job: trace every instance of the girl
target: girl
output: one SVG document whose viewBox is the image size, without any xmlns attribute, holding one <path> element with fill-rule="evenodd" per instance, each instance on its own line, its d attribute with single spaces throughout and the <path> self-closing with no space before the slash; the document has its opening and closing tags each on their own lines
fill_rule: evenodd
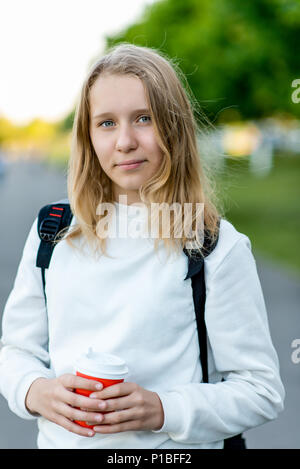
<svg viewBox="0 0 300 469">
<path fill-rule="evenodd" d="M 72 148 L 68 174 L 68 196 L 74 216 L 71 225 L 59 238 L 46 274 L 46 303 L 36 257 L 40 242 L 35 219 L 26 243 L 14 286 L 4 311 L 0 374 L 1 391 L 16 414 L 25 419 L 39 419 L 38 448 L 223 448 L 225 439 L 276 418 L 283 407 L 284 391 L 280 376 L 277 356 L 271 341 L 263 296 L 248 237 L 235 229 L 217 210 L 209 183 L 202 169 L 196 143 L 197 126 L 191 102 L 172 61 L 152 49 L 123 44 L 114 48 L 94 65 L 83 86 L 75 117 Z M 217 239 L 219 218 L 219 238 L 215 248 L 205 261 L 206 295 L 206 320 L 209 350 L 209 384 L 203 383 L 191 282 L 186 276 L 188 259 L 182 249 L 192 240 L 194 249 L 203 255 L 200 219 L 213 241 Z M 129 375 L 125 382 L 99 390 L 95 382 L 73 374 L 72 364 L 77 355 L 86 351 L 89 346 L 122 357 L 128 366 Z M 170 211 L 169 222 L 163 222 L 149 211 L 156 204 L 193 207 L 190 212 Z M 73 392 L 76 387 L 93 391 L 89 398 Z M 94 429 L 80 426 L 74 421 L 88 421 Z M 150 214 L 156 236 L 149 235 Z M 182 221 L 188 232 L 179 229 Z M 167 224 L 169 236 L 163 232 Z M 110 206 L 115 209 L 107 216 Z"/>
</svg>

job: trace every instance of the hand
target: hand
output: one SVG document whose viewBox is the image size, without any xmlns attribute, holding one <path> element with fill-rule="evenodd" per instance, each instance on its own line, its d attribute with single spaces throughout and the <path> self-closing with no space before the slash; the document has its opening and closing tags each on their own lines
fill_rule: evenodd
<svg viewBox="0 0 300 469">
<path fill-rule="evenodd" d="M 146 390 L 135 383 L 127 382 L 123 382 L 105 388 L 101 391 L 92 393 L 89 398 L 93 399 L 102 400 L 102 410 L 108 413 L 103 414 L 101 425 L 94 426 L 95 433 L 115 433 L 127 431 L 157 430 L 161 428 L 164 422 L 164 411 L 159 397 L 157 393 Z"/>
<path fill-rule="evenodd" d="M 27 394 L 25 403 L 28 410 L 32 413 L 38 414 L 72 432 L 82 436 L 94 436 L 95 432 L 91 429 L 83 427 L 75 423 L 73 420 L 86 421 L 92 422 L 94 425 L 102 419 L 99 409 L 99 400 L 79 395 L 74 392 L 75 388 L 86 389 L 92 391 L 96 390 L 100 383 L 93 380 L 87 379 L 70 374 L 65 374 L 53 379 L 40 378 L 36 379 L 30 387 Z M 84 412 L 82 409 L 88 409 Z"/>
</svg>

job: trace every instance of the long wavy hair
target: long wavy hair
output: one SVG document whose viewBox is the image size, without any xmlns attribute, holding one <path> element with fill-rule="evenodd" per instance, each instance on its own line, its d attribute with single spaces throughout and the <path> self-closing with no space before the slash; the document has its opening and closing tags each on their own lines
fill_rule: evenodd
<svg viewBox="0 0 300 469">
<path fill-rule="evenodd" d="M 198 215 L 195 204 L 203 203 L 204 211 L 202 215 L 206 232 L 210 236 L 212 243 L 216 239 L 220 212 L 217 208 L 217 200 L 211 177 L 204 169 L 197 143 L 197 134 L 201 130 L 195 114 L 199 114 L 185 77 L 176 63 L 155 49 L 123 43 L 113 47 L 93 65 L 83 84 L 76 109 L 72 133 L 71 153 L 68 166 L 68 195 L 71 208 L 77 223 L 63 234 L 68 243 L 82 235 L 94 248 L 95 253 L 106 254 L 106 239 L 99 231 L 99 221 L 104 215 L 97 215 L 97 208 L 101 203 L 114 202 L 112 186 L 112 182 L 102 169 L 90 138 L 90 89 L 101 74 L 131 75 L 139 78 L 143 84 L 158 144 L 163 152 L 162 164 L 157 173 L 139 188 L 140 200 L 148 206 L 152 203 L 178 204 L 182 207 L 187 203 L 191 203 L 192 211 L 189 220 L 191 230 L 195 229 Z M 171 215 L 169 237 L 162 237 L 163 229 L 160 218 L 157 218 L 158 236 L 155 240 L 155 250 L 162 239 L 169 253 L 174 250 L 178 251 L 187 246 L 188 239 L 184 233 L 179 238 L 177 228 L 179 218 Z M 193 241 L 193 252 L 203 253 L 203 238 L 196 236 Z M 186 221 L 182 219 L 183 226 Z"/>
</svg>

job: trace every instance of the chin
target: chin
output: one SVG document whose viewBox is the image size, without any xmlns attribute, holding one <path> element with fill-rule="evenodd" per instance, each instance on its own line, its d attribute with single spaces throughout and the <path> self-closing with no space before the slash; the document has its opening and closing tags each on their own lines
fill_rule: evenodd
<svg viewBox="0 0 300 469">
<path fill-rule="evenodd" d="M 140 187 L 145 181 L 143 180 L 139 181 L 130 181 L 132 182 L 128 181 L 128 182 L 123 181 L 119 183 L 117 183 L 120 188 L 127 190 L 138 191 Z"/>
</svg>

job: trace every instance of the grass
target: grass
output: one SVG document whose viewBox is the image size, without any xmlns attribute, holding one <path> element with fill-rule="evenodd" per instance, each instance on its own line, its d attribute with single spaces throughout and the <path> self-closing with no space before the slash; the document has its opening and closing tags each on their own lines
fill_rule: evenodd
<svg viewBox="0 0 300 469">
<path fill-rule="evenodd" d="M 273 161 L 273 167 L 268 175 L 261 177 L 251 174 L 248 167 L 249 163 L 247 159 L 226 159 L 224 171 L 217 178 L 218 191 L 224 203 L 226 218 L 233 223 L 237 230 L 244 233 L 250 238 L 253 250 L 267 258 L 274 260 L 284 266 L 300 274 L 300 253 L 299 244 L 300 222 L 300 211 L 299 207 L 300 195 L 299 177 L 300 171 L 300 155 L 276 154 Z"/>
</svg>

